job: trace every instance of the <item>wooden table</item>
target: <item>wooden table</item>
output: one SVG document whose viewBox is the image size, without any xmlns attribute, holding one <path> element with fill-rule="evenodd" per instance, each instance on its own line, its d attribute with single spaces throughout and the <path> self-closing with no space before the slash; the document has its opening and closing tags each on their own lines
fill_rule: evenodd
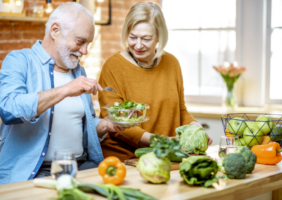
<svg viewBox="0 0 282 200">
<path fill-rule="evenodd" d="M 235 199 L 237 200 L 244 199 L 259 195 L 268 192 L 273 191 L 273 199 L 282 199 L 280 187 L 282 189 L 282 165 L 269 166 L 256 164 L 255 169 L 252 174 L 247 175 L 246 179 L 240 180 L 226 180 L 226 186 L 221 190 L 217 190 L 213 188 L 205 188 L 198 186 L 190 186 L 183 182 L 178 170 L 171 172 L 171 179 L 165 184 L 152 184 L 142 179 L 135 167 L 127 166 L 127 175 L 122 185 L 121 186 L 134 188 L 138 189 L 157 198 L 165 200 L 170 200 L 193 199 L 202 200 L 206 199 L 229 200 Z M 0 187 L 0 199 L 3 200 L 7 199 L 11 200 L 14 199 L 29 200 L 34 199 L 38 200 L 43 199 L 49 199 L 57 196 L 55 190 L 42 188 L 38 188 L 34 186 L 32 180 L 10 184 L 2 185 Z M 102 179 L 98 174 L 97 169 L 91 169 L 89 170 L 79 171 L 77 178 L 78 182 L 93 183 L 102 183 Z M 207 151 L 210 156 L 214 158 L 217 157 L 218 146 L 212 146 Z M 106 199 L 97 195 L 93 195 L 96 200 Z"/>
</svg>

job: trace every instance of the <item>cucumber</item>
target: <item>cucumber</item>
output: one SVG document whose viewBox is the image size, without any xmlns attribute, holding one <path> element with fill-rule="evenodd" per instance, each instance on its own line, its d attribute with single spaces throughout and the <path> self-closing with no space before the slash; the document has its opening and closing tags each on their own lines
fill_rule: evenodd
<svg viewBox="0 0 282 200">
<path fill-rule="evenodd" d="M 189 157 L 190 156 L 179 151 L 176 152 L 172 154 L 169 154 L 168 159 L 169 157 L 170 161 L 175 162 L 182 162 L 182 159 L 185 158 Z"/>
<path fill-rule="evenodd" d="M 148 153 L 152 152 L 153 150 L 153 148 L 140 148 L 136 150 L 135 153 L 136 157 L 140 157 L 145 154 Z"/>
</svg>

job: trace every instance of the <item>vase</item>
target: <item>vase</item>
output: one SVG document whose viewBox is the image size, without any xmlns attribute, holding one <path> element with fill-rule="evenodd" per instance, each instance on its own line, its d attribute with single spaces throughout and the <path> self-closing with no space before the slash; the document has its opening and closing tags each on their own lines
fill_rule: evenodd
<svg viewBox="0 0 282 200">
<path fill-rule="evenodd" d="M 225 89 L 224 91 L 222 104 L 224 108 L 226 108 L 228 110 L 236 110 L 238 107 L 238 105 L 236 93 L 236 82 L 228 83 L 225 82 Z"/>
</svg>

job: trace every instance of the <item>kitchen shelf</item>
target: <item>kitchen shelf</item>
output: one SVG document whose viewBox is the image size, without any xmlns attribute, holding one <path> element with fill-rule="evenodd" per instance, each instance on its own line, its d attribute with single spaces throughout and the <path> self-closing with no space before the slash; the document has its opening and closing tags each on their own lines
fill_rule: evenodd
<svg viewBox="0 0 282 200">
<path fill-rule="evenodd" d="M 11 21 L 20 21 L 35 22 L 47 22 L 48 20 L 48 18 L 46 17 L 31 17 L 25 16 L 21 17 L 19 16 L 8 16 L 0 15 L 0 20 Z"/>
<path fill-rule="evenodd" d="M 1 20 L 8 21 L 18 21 L 35 22 L 42 22 L 46 23 L 48 21 L 48 17 L 37 17 L 21 16 L 5 16 L 0 14 L 0 22 Z M 100 20 L 102 21 L 95 21 L 95 25 L 105 25 L 109 24 L 109 21 L 105 20 Z"/>
<path fill-rule="evenodd" d="M 8 13 L 0 12 L 0 20 L 11 21 L 20 21 L 37 22 L 46 22 L 48 21 L 48 17 L 36 17 L 26 16 L 26 10 L 22 10 L 24 11 L 21 13 Z"/>
</svg>

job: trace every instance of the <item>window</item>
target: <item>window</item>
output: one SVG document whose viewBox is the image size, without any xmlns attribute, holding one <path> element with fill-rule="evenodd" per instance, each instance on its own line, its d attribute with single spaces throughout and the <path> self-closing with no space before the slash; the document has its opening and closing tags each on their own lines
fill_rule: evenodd
<svg viewBox="0 0 282 200">
<path fill-rule="evenodd" d="M 266 102 L 270 104 L 273 103 L 282 103 L 281 77 L 282 75 L 282 37 L 282 0 L 268 0 L 268 10 L 269 12 L 267 16 L 267 22 L 268 20 L 267 29 L 267 38 L 268 44 L 267 53 L 267 62 L 266 93 Z"/>
<path fill-rule="evenodd" d="M 221 97 L 224 88 L 224 84 L 220 76 L 211 66 L 222 64 L 226 61 L 231 62 L 236 61 L 236 0 L 162 0 L 162 7 L 163 11 L 169 31 L 169 40 L 165 50 L 175 56 L 179 60 L 182 70 L 183 75 L 186 100 L 191 102 L 214 103 L 221 103 Z"/>
</svg>

